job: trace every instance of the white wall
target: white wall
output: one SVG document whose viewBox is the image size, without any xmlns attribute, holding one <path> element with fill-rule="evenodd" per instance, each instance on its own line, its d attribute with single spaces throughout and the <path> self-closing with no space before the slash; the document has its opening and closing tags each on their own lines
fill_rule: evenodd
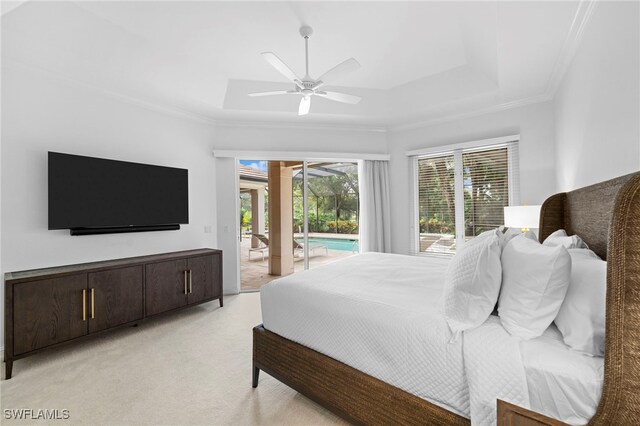
<svg viewBox="0 0 640 426">
<path fill-rule="evenodd" d="M 564 77 L 555 99 L 556 107 L 557 180 L 558 190 L 565 191 L 640 170 L 640 2 L 600 2 L 594 10 L 573 60 Z"/>
<path fill-rule="evenodd" d="M 283 152 L 292 151 L 342 153 L 387 153 L 387 140 L 385 131 L 364 129 L 358 127 L 311 124 L 307 126 L 268 124 L 261 125 L 256 123 L 249 125 L 226 125 L 222 123 L 217 126 L 215 148 L 222 150 L 276 151 Z"/>
<path fill-rule="evenodd" d="M 175 117 L 128 104 L 80 86 L 60 80 L 46 73 L 4 61 L 2 69 L 2 206 L 1 265 L 4 272 L 204 247 L 216 247 L 215 170 L 213 154 L 214 128 L 209 124 Z M 183 168 L 189 169 L 189 199 L 190 223 L 178 231 L 171 231 L 70 237 L 69 231 L 49 231 L 47 211 L 47 154 L 48 150 Z M 205 233 L 205 225 L 212 225 L 212 233 Z M 0 309 L 0 318 L 4 318 L 2 301 Z"/>
<path fill-rule="evenodd" d="M 412 179 L 409 160 L 405 153 L 417 149 L 472 141 L 516 134 L 520 134 L 520 196 L 522 204 L 539 204 L 556 191 L 555 178 L 555 158 L 553 105 L 550 101 L 430 126 L 409 130 L 392 132 L 388 135 L 389 139 L 391 190 L 392 252 L 397 253 L 409 253 L 411 241 L 411 201 L 413 196 L 410 183 Z"/>
</svg>

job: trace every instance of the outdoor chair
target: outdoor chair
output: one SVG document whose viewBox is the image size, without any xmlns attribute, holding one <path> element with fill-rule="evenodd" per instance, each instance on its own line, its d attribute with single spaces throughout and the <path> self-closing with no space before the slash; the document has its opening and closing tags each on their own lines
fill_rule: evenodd
<svg viewBox="0 0 640 426">
<path fill-rule="evenodd" d="M 324 249 L 325 251 L 325 255 L 328 255 L 328 247 L 326 244 L 318 243 L 310 243 L 309 246 L 309 253 L 313 252 L 317 249 Z M 304 245 L 300 243 L 296 240 L 294 238 L 293 242 L 294 252 L 294 256 L 302 254 L 303 256 L 304 252 Z"/>
<path fill-rule="evenodd" d="M 265 257 L 265 252 L 268 251 L 269 245 L 269 240 L 265 235 L 261 234 L 253 234 L 251 235 L 259 240 L 259 246 L 254 248 L 249 248 L 249 260 L 251 260 L 251 253 L 253 252 L 257 252 L 261 254 L 262 256 L 262 261 L 264 261 Z"/>
</svg>

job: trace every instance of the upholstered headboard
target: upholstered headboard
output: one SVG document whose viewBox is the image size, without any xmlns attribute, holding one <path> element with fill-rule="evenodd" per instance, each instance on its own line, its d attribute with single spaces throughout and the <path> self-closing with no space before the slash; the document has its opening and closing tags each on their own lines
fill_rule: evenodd
<svg viewBox="0 0 640 426">
<path fill-rule="evenodd" d="M 607 286 L 604 388 L 598 409 L 590 424 L 606 425 L 638 424 L 640 417 L 640 172 L 638 172 L 569 192 L 556 194 L 547 199 L 542 206 L 540 224 L 540 242 L 556 229 L 565 229 L 569 235 L 577 234 L 602 258 L 607 260 Z"/>
<path fill-rule="evenodd" d="M 546 200 L 542 206 L 540 217 L 540 228 L 539 232 L 541 243 L 550 234 L 559 229 L 565 229 L 568 235 L 578 234 L 586 243 L 589 247 L 603 259 L 607 258 L 608 237 L 610 230 L 610 225 L 617 195 L 625 184 L 634 177 L 638 177 L 639 173 L 634 173 L 568 192 L 556 194 Z"/>
</svg>

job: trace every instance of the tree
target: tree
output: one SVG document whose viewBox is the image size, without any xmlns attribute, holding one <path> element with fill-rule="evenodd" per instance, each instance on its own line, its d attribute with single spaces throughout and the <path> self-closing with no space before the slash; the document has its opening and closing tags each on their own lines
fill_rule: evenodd
<svg viewBox="0 0 640 426">
<path fill-rule="evenodd" d="M 309 180 L 308 188 L 310 193 L 309 202 L 310 229 L 321 232 L 327 232 L 327 221 L 331 220 L 336 231 L 347 230 L 357 232 L 357 225 L 359 213 L 359 197 L 357 168 L 355 164 L 338 168 L 317 167 L 323 171 L 333 171 L 333 173 L 326 176 L 314 177 Z M 293 184 L 294 200 L 294 231 L 302 226 L 302 179 L 295 179 Z M 351 225 L 340 226 L 340 221 L 349 221 Z M 314 168 L 310 166 L 310 175 Z M 312 223 L 311 218 L 315 219 L 315 223 Z M 331 213 L 335 210 L 335 215 Z"/>
<path fill-rule="evenodd" d="M 453 156 L 445 156 L 421 159 L 418 163 L 419 195 L 419 208 L 420 232 L 443 234 L 451 234 L 455 229 L 455 193 L 454 186 L 455 180 Z"/>
</svg>

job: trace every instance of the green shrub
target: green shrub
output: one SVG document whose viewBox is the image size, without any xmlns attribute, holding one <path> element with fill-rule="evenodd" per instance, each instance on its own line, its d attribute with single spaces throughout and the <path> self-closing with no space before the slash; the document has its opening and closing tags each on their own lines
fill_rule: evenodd
<svg viewBox="0 0 640 426">
<path fill-rule="evenodd" d="M 336 229 L 336 223 L 335 221 L 327 223 L 328 231 L 329 233 L 350 234 L 358 234 L 358 224 L 356 221 L 338 220 Z"/>
</svg>

